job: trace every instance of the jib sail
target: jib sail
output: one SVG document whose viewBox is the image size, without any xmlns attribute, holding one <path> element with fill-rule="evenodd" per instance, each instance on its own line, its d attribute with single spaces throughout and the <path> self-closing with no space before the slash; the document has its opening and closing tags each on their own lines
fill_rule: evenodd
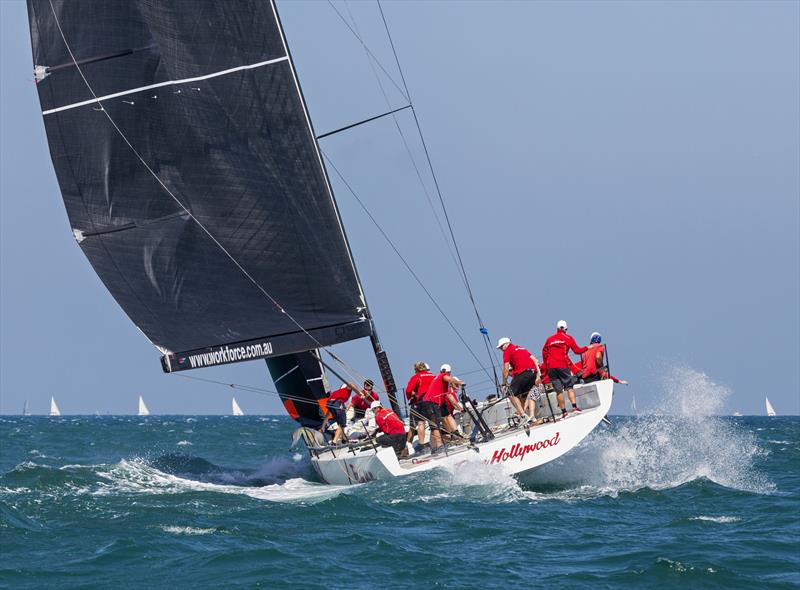
<svg viewBox="0 0 800 590">
<path fill-rule="evenodd" d="M 81 248 L 107 289 L 137 326 L 163 353 L 164 370 L 172 371 L 295 353 L 372 334 L 358 279 L 275 8 L 263 0 L 169 2 L 86 0 L 28 0 L 34 65 L 50 151 L 73 232 Z"/>
<path fill-rule="evenodd" d="M 266 363 L 281 400 L 288 414 L 303 426 L 317 428 L 321 425 L 327 410 L 326 404 L 328 395 L 327 387 L 322 366 L 317 351 L 304 352 L 266 359 Z"/>
</svg>

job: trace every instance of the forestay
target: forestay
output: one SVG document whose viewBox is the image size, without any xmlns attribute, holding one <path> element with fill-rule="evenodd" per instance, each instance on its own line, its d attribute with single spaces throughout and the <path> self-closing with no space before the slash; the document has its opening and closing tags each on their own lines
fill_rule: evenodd
<svg viewBox="0 0 800 590">
<path fill-rule="evenodd" d="M 262 0 L 170 2 L 83 0 L 28 0 L 34 63 L 50 151 L 73 232 L 81 248 L 106 287 L 136 325 L 164 353 L 164 370 L 171 371 L 294 353 L 371 334 L 363 296 L 274 6 Z"/>
</svg>

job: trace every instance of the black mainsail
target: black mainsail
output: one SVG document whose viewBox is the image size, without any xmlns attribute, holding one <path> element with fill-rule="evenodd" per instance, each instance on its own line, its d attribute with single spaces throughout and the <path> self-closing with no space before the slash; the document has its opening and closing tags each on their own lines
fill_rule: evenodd
<svg viewBox="0 0 800 590">
<path fill-rule="evenodd" d="M 85 0 L 28 0 L 34 67 L 51 155 L 74 236 L 101 280 L 129 317 L 161 352 L 163 369 L 168 372 L 299 353 L 366 336 L 372 339 L 392 403 L 396 405 L 391 372 L 375 333 L 274 3 L 261 0 L 187 0 L 174 2 Z"/>
</svg>

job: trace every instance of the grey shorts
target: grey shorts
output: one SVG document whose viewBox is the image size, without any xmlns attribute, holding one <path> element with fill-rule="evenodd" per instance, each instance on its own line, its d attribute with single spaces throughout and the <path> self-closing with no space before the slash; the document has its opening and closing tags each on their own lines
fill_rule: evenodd
<svg viewBox="0 0 800 590">
<path fill-rule="evenodd" d="M 566 368 L 549 368 L 547 372 L 554 389 L 557 393 L 561 393 L 566 389 L 572 388 L 574 383 L 571 371 Z"/>
</svg>

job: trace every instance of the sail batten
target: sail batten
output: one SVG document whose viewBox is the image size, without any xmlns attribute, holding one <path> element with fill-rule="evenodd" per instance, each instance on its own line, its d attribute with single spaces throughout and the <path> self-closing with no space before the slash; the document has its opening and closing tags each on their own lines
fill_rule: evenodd
<svg viewBox="0 0 800 590">
<path fill-rule="evenodd" d="M 66 64 L 74 57 L 75 67 L 50 70 L 37 84 L 52 158 L 72 229 L 80 247 L 113 297 L 156 347 L 172 353 L 161 360 L 165 370 L 181 370 L 189 352 L 223 358 L 227 348 L 250 342 L 271 343 L 273 352 L 224 363 L 312 349 L 372 334 L 360 284 L 274 5 L 257 0 L 228 3 L 198 0 L 188 12 L 173 4 L 134 0 L 122 3 L 28 0 L 34 64 Z M 86 14 L 96 15 L 91 27 L 85 26 Z M 92 61 L 94 56 L 115 55 L 114 59 Z"/>
</svg>

